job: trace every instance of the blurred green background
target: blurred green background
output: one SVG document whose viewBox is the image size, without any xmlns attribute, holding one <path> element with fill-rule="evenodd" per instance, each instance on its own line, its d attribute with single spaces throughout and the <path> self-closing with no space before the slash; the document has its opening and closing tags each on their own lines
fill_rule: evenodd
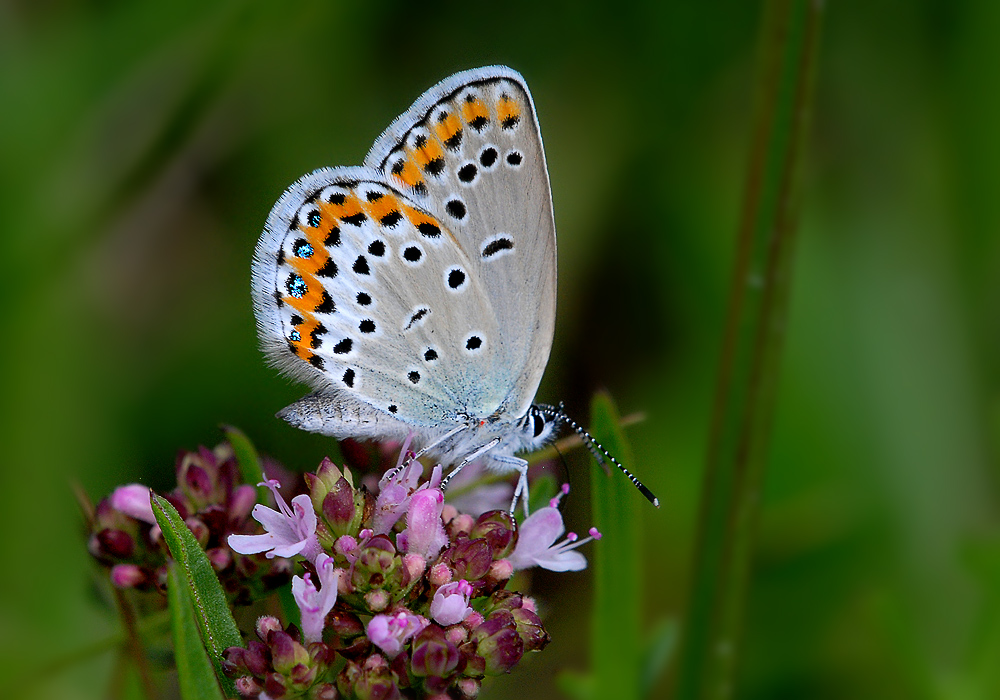
<svg viewBox="0 0 1000 700">
<path fill-rule="evenodd" d="M 467 3 L 29 2 L 0 2 L 0 299 L 5 300 L 0 369 L 0 525 L 6 558 L 0 572 L 0 679 L 26 679 L 24 698 L 108 698 L 114 654 L 50 666 L 118 628 L 95 596 L 71 481 L 77 480 L 95 500 L 123 481 L 170 487 L 176 449 L 218 442 L 221 421 L 239 426 L 266 451 L 298 470 L 313 469 L 332 443 L 295 431 L 272 415 L 305 392 L 268 370 L 257 350 L 249 294 L 250 256 L 268 211 L 287 184 L 320 165 L 359 164 L 376 136 L 425 89 L 454 71 L 495 62 L 521 70 L 533 91 L 547 149 L 559 237 L 559 314 L 554 350 L 538 399 L 566 403 L 581 418 L 594 389 L 609 388 L 624 413 L 643 412 L 647 420 L 632 428 L 636 474 L 661 497 L 659 512 L 635 495 L 647 561 L 644 604 L 649 629 L 678 614 L 683 601 L 748 145 L 759 9 L 756 3 Z M 739 698 L 1000 698 L 1000 542 L 998 484 L 1000 357 L 1000 3 L 876 0 L 866 3 L 829 3 L 823 39 L 784 367 L 747 613 Z M 552 698 L 554 668 L 587 668 L 588 573 L 535 576 L 554 639 L 547 651 L 488 689 L 488 698 Z M 569 527 L 583 532 L 589 525 L 587 459 L 569 455 Z M 663 676 L 652 696 L 666 697 L 670 679 Z"/>
</svg>

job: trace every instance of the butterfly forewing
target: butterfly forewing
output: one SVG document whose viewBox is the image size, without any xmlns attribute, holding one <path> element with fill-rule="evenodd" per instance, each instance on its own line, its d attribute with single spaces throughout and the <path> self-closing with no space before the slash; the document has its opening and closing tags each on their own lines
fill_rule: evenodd
<svg viewBox="0 0 1000 700">
<path fill-rule="evenodd" d="M 531 98 L 518 75 L 507 69 L 481 69 L 452 77 L 429 91 L 378 140 L 363 168 L 322 169 L 305 177 L 289 189 L 274 207 L 254 258 L 254 298 L 262 344 L 274 364 L 331 397 L 340 408 L 363 404 L 413 427 L 439 428 L 462 420 L 492 416 L 511 420 L 522 415 L 531 401 L 546 363 L 553 333 L 555 302 L 555 239 L 545 162 Z"/>
<path fill-rule="evenodd" d="M 549 183 L 542 143 L 531 97 L 521 77 L 509 69 L 495 68 L 459 73 L 428 92 L 379 139 L 366 161 L 448 224 L 485 289 L 502 337 L 493 339 L 504 367 L 489 379 L 504 388 L 502 410 L 514 418 L 523 415 L 534 396 L 546 364 L 554 331 L 556 270 L 556 244 Z"/>
</svg>

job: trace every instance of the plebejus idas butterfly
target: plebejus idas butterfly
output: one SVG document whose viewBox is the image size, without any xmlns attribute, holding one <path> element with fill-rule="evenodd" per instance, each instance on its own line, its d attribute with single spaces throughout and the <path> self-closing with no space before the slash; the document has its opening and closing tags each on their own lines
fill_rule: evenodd
<svg viewBox="0 0 1000 700">
<path fill-rule="evenodd" d="M 422 452 L 454 467 L 446 481 L 470 461 L 481 460 L 492 470 L 519 472 L 511 512 L 522 495 L 527 512 L 527 461 L 514 455 L 549 443 L 562 423 L 576 430 L 600 461 L 602 453 L 617 465 L 649 500 L 658 506 L 654 496 L 558 407 L 532 404 L 552 346 L 556 306 L 556 240 L 548 172 L 535 108 L 522 75 L 511 69 L 496 65 L 457 73 L 428 90 L 378 138 L 361 167 L 322 168 L 303 177 L 284 193 L 273 208 L 254 255 L 252 289 L 260 339 L 269 360 L 282 371 L 316 390 L 278 414 L 298 428 L 341 438 L 403 439 L 411 434 Z"/>
</svg>

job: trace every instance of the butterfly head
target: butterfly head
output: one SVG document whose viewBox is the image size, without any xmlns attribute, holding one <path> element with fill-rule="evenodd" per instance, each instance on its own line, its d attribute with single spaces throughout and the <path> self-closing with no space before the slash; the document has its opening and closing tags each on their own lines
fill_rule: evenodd
<svg viewBox="0 0 1000 700">
<path fill-rule="evenodd" d="M 519 431 L 524 445 L 524 450 L 535 450 L 549 443 L 554 439 L 566 416 L 561 410 L 550 406 L 533 404 L 518 424 Z"/>
</svg>

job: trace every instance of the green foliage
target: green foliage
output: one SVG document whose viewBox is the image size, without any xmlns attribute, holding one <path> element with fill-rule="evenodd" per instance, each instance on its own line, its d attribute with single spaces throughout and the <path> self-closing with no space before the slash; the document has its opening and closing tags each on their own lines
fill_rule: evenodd
<svg viewBox="0 0 1000 700">
<path fill-rule="evenodd" d="M 230 646 L 242 646 L 243 642 L 223 590 L 207 557 L 174 507 L 162 497 L 152 494 L 151 501 L 156 519 L 163 532 L 163 536 L 187 589 L 203 642 L 223 689 L 231 698 L 235 693 L 235 688 L 221 670 L 222 652 Z M 174 606 L 175 630 L 177 617 L 181 614 L 178 601 Z M 191 668 L 195 667 L 197 662 L 190 660 Z"/>
<path fill-rule="evenodd" d="M 186 577 L 182 574 L 178 565 L 174 562 L 169 566 L 167 588 L 172 626 L 174 646 L 174 654 L 182 700 L 222 700 L 223 697 L 216 679 L 212 663 L 208 656 L 199 634 L 191 599 L 188 594 Z"/>
<path fill-rule="evenodd" d="M 644 571 L 642 632 L 684 611 L 729 278 L 747 163 L 762 3 L 545 3 L 536 2 L 411 8 L 400 3 L 81 2 L 6 3 L 0 17 L 0 213 L 5 321 L 0 353 L 0 431 L 7 575 L 0 577 L 0 697 L 97 700 L 136 683 L 118 676 L 120 629 L 113 606 L 94 594 L 91 564 L 78 536 L 79 513 L 66 483 L 77 480 L 96 499 L 122 482 L 139 481 L 161 490 L 171 484 L 175 452 L 215 442 L 220 421 L 241 426 L 262 451 L 297 469 L 310 468 L 335 447 L 329 439 L 292 430 L 273 415 L 305 392 L 266 366 L 258 349 L 248 291 L 249 260 L 268 211 L 285 186 L 314 167 L 360 163 L 375 137 L 424 89 L 455 70 L 501 61 L 523 72 L 533 90 L 546 147 L 559 239 L 559 325 L 539 401 L 564 401 L 579 419 L 594 386 L 608 386 L 624 414 L 644 413 L 647 420 L 629 429 L 636 473 L 663 501 L 660 511 L 631 495 L 643 540 L 658 549 Z M 989 565 L 1000 522 L 1000 238 L 1000 93 L 993 88 L 1000 54 L 1000 3 L 941 0 L 827 3 L 785 352 L 745 608 L 744 650 L 736 682 L 740 699 L 866 697 L 987 698 L 997 696 L 998 582 Z M 551 700 L 556 669 L 588 667 L 591 573 L 534 577 L 553 641 L 524 677 L 499 679 L 483 699 Z M 567 500 L 567 527 L 579 531 L 591 524 L 584 450 L 565 453 L 574 490 Z M 649 696 L 667 698 L 671 680 L 661 671 Z"/>
<path fill-rule="evenodd" d="M 594 602 L 592 613 L 591 668 L 595 679 L 594 692 L 597 698 L 615 697 L 630 700 L 640 698 L 642 650 L 641 634 L 642 598 L 642 551 L 637 507 L 649 507 L 627 479 L 610 465 L 591 468 L 591 490 L 597 497 L 592 499 L 594 525 L 602 534 L 602 539 L 592 552 L 594 576 Z M 631 450 L 620 428 L 617 411 L 608 395 L 599 393 L 592 402 L 591 428 L 595 439 L 625 464 L 635 464 Z"/>
</svg>

